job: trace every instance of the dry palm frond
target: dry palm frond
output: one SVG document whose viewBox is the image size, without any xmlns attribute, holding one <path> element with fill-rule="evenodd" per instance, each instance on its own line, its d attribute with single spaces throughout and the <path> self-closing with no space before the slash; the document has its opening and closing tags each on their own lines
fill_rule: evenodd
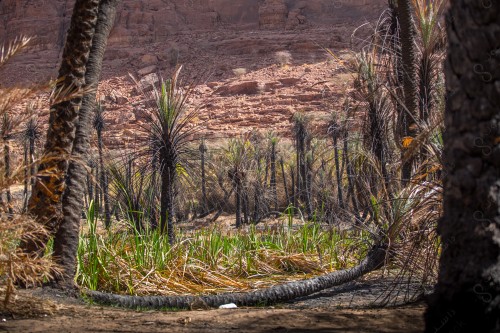
<svg viewBox="0 0 500 333">
<path fill-rule="evenodd" d="M 2 239 L 0 246 L 0 276 L 5 277 L 5 279 L 0 280 L 0 284 L 5 283 L 5 290 L 4 307 L 8 304 L 15 291 L 14 286 L 14 282 L 29 286 L 37 285 L 44 281 L 52 278 L 60 273 L 56 266 L 47 258 L 33 258 L 21 252 L 17 247 L 17 243 L 22 239 L 30 239 L 46 233 L 45 229 L 38 224 L 30 220 L 25 216 L 15 216 L 9 219 L 3 216 L 0 221 L 0 239 Z"/>
<path fill-rule="evenodd" d="M 16 54 L 23 49 L 27 47 L 31 39 L 31 38 L 25 36 L 21 36 L 16 38 L 11 42 L 6 45 L 2 45 L 0 49 L 0 67 L 5 64 L 8 60 Z"/>
</svg>

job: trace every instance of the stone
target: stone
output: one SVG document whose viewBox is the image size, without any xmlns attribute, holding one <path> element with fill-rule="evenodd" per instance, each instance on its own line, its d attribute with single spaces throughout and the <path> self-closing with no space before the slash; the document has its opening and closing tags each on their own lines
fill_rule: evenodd
<svg viewBox="0 0 500 333">
<path fill-rule="evenodd" d="M 154 73 L 157 71 L 157 67 L 156 65 L 153 65 L 149 66 L 142 68 L 139 70 L 137 72 L 139 76 L 144 76 L 149 74 Z"/>
<path fill-rule="evenodd" d="M 253 95 L 259 93 L 259 83 L 256 81 L 247 81 L 243 82 L 236 83 L 228 86 L 223 86 L 217 89 L 215 92 L 222 96 L 243 95 Z"/>
</svg>

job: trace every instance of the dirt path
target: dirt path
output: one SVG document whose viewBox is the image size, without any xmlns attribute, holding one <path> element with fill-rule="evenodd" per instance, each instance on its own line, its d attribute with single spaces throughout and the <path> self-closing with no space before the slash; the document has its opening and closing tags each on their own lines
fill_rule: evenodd
<svg viewBox="0 0 500 333">
<path fill-rule="evenodd" d="M 423 332 L 423 313 L 425 309 L 423 303 L 392 308 L 371 308 L 374 304 L 387 289 L 388 281 L 384 279 L 372 279 L 365 281 L 357 281 L 324 291 L 292 302 L 271 307 L 259 308 L 241 308 L 228 310 L 180 311 L 161 312 L 157 311 L 136 311 L 88 305 L 58 297 L 57 293 L 47 292 L 43 290 L 32 292 L 28 295 L 31 305 L 24 305 L 30 315 L 25 319 L 0 314 L 0 332 L 218 332 L 349 332 Z M 41 305 L 48 297 L 55 301 L 46 307 Z M 396 303 L 403 303 L 405 298 L 400 298 Z M 26 292 L 19 292 L 21 296 Z"/>
<path fill-rule="evenodd" d="M 16 320 L 9 320 L 0 323 L 0 332 L 232 332 L 347 332 L 399 332 L 423 332 L 423 306 L 416 306 L 388 309 L 361 309 L 357 310 L 341 309 L 313 309 L 301 310 L 265 308 L 176 312 L 140 312 L 98 307 L 85 307 L 81 306 L 65 310 L 55 315 L 41 318 Z"/>
</svg>

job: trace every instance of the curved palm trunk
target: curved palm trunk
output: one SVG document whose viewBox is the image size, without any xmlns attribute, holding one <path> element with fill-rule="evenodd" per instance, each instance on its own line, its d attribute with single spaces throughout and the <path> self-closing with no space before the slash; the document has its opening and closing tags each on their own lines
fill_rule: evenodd
<svg viewBox="0 0 500 333">
<path fill-rule="evenodd" d="M 37 222 L 44 224 L 50 235 L 55 235 L 61 215 L 61 201 L 65 185 L 65 178 L 73 146 L 78 112 L 82 99 L 74 94 L 79 92 L 85 82 L 86 67 L 92 43 L 98 11 L 99 0 L 76 0 L 63 54 L 62 61 L 58 76 L 60 80 L 56 88 L 73 94 L 70 99 L 61 101 L 51 106 L 47 136 L 42 161 L 39 167 L 37 179 L 28 204 L 28 213 L 36 218 Z M 36 255 L 42 255 L 49 237 L 40 235 L 37 240 L 33 238 L 24 241 L 20 246 L 25 252 Z"/>
<path fill-rule="evenodd" d="M 398 0 L 397 11 L 400 27 L 401 52 L 404 99 L 406 109 L 401 114 L 402 135 L 407 138 L 415 139 L 418 133 L 417 122 L 418 120 L 419 106 L 417 71 L 417 51 L 415 42 L 416 30 L 412 14 L 413 12 L 411 0 Z M 407 150 L 403 146 L 402 151 L 402 161 L 401 173 L 403 185 L 408 183 L 412 175 L 412 168 L 414 161 L 414 157 L 407 156 Z"/>
<path fill-rule="evenodd" d="M 500 226 L 500 157 L 499 153 L 500 121 L 500 101 L 498 93 L 500 74 L 500 40 L 497 35 L 500 30 L 500 1 L 491 1 L 487 7 L 484 1 L 455 0 L 451 2 L 450 9 L 447 15 L 447 28 L 449 47 L 445 68 L 447 91 L 445 118 L 444 155 L 445 169 L 443 218 L 439 220 L 438 228 L 443 244 L 438 281 L 434 294 L 428 301 L 429 307 L 426 313 L 426 332 L 498 332 L 500 325 L 500 248 L 499 244 Z"/>
<path fill-rule="evenodd" d="M 54 257 L 64 272 L 57 282 L 60 287 L 72 286 L 75 274 L 81 213 L 83 208 L 83 200 L 87 171 L 84 164 L 85 159 L 90 149 L 90 129 L 93 110 L 95 106 L 96 90 L 84 95 L 80 109 L 71 161 L 69 165 L 65 191 L 62 200 L 62 206 L 63 218 L 54 239 Z M 108 36 L 113 26 L 116 13 L 116 6 L 120 0 L 101 0 L 97 22 L 85 78 L 87 86 L 97 86 L 100 78 L 103 58 L 107 43 Z"/>
<path fill-rule="evenodd" d="M 313 294 L 322 290 L 346 283 L 354 280 L 370 272 L 379 268 L 383 265 L 386 255 L 386 251 L 384 247 L 374 247 L 368 254 L 366 258 L 359 264 L 353 268 L 334 272 L 321 276 L 305 280 L 287 283 L 260 290 L 253 291 L 245 293 L 225 293 L 217 295 L 197 296 L 127 296 L 105 293 L 94 291 L 85 291 L 85 294 L 97 303 L 132 308 L 140 307 L 145 308 L 158 309 L 168 307 L 189 309 L 193 303 L 199 303 L 200 301 L 210 307 L 217 307 L 223 304 L 234 303 L 240 306 L 250 306 L 283 302 Z"/>
</svg>

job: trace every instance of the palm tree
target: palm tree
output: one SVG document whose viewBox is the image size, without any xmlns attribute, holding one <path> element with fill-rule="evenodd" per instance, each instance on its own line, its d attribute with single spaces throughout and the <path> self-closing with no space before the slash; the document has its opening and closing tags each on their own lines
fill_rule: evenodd
<svg viewBox="0 0 500 333">
<path fill-rule="evenodd" d="M 40 126 L 37 117 L 34 113 L 32 106 L 28 106 L 27 112 L 31 115 L 29 119 L 26 123 L 25 127 L 22 133 L 22 137 L 24 149 L 25 171 L 25 177 L 23 211 L 27 211 L 28 201 L 28 190 L 29 186 L 32 190 L 35 180 L 36 167 L 35 160 L 35 144 L 39 139 L 41 135 Z"/>
<path fill-rule="evenodd" d="M 38 239 L 33 238 L 24 241 L 20 246 L 27 253 L 41 255 L 50 236 L 56 233 L 61 215 L 61 204 L 65 183 L 66 174 L 72 152 L 78 113 L 82 103 L 81 95 L 85 80 L 86 67 L 93 39 L 98 12 L 99 0 L 76 0 L 70 24 L 62 57 L 62 61 L 58 76 L 59 80 L 55 88 L 56 94 L 59 96 L 51 106 L 47 137 L 41 162 L 38 169 L 38 175 L 28 205 L 28 212 L 41 224 L 45 226 L 48 231 L 48 235 L 43 235 Z"/>
<path fill-rule="evenodd" d="M 398 0 L 397 9 L 397 14 L 399 22 L 400 32 L 402 77 L 402 86 L 404 94 L 404 109 L 400 115 L 401 135 L 403 136 L 402 149 L 402 159 L 401 174 L 403 184 L 406 184 L 412 178 L 412 170 L 414 159 L 411 153 L 410 149 L 412 141 L 417 137 L 418 131 L 418 118 L 419 96 L 418 98 L 419 87 L 417 78 L 418 62 L 417 64 L 416 31 L 413 15 L 413 11 L 412 0 Z"/>
<path fill-rule="evenodd" d="M 191 87 L 184 89 L 180 87 L 180 73 L 183 66 L 179 66 L 170 80 L 161 80 L 159 88 L 155 86 L 150 96 L 155 102 L 152 113 L 148 115 L 150 126 L 144 129 L 149 133 L 150 146 L 147 152 L 149 156 L 154 156 L 160 167 L 160 230 L 168 235 L 169 243 L 174 244 L 175 236 L 173 227 L 174 209 L 176 194 L 176 185 L 178 173 L 185 171 L 185 159 L 190 151 L 188 145 L 193 139 L 193 135 L 197 129 L 193 121 L 197 114 L 197 110 L 189 110 L 188 101 L 191 91 Z"/>
<path fill-rule="evenodd" d="M 308 129 L 309 118 L 302 113 L 295 113 L 293 118 L 294 122 L 294 134 L 296 153 L 296 165 L 297 169 L 296 186 L 296 195 L 298 200 L 300 200 L 300 204 L 305 204 L 307 215 L 310 217 L 312 213 L 310 210 L 310 197 L 308 193 L 308 173 L 307 152 L 308 142 L 310 141 Z"/>
<path fill-rule="evenodd" d="M 103 105 L 99 101 L 94 109 L 93 126 L 96 131 L 97 137 L 98 150 L 99 160 L 99 166 L 100 174 L 99 176 L 100 188 L 104 205 L 104 214 L 105 220 L 104 220 L 106 228 L 109 228 L 111 224 L 111 214 L 109 201 L 108 184 L 108 177 L 106 168 L 104 164 L 103 149 L 103 140 L 102 133 L 105 127 L 105 123 L 104 114 L 105 110 Z M 112 8 L 116 8 L 116 4 L 115 6 Z"/>
<path fill-rule="evenodd" d="M 444 207 L 443 218 L 439 220 L 438 231 L 442 240 L 442 249 L 438 282 L 433 295 L 429 300 L 426 315 L 426 332 L 498 332 L 500 325 L 500 308 L 499 304 L 500 286 L 499 273 L 500 269 L 498 236 L 500 232 L 500 193 L 498 185 L 500 181 L 499 148 L 500 126 L 500 101 L 498 97 L 498 83 L 500 79 L 500 41 L 497 35 L 500 30 L 500 2 L 495 2 L 456 0 L 451 2 L 447 16 L 448 53 L 445 65 L 447 96 L 445 116 L 446 131 L 444 137 Z"/>
<path fill-rule="evenodd" d="M 268 138 L 270 146 L 270 170 L 271 174 L 270 179 L 270 184 L 272 199 L 274 206 L 273 208 L 276 213 L 278 210 L 278 205 L 277 182 L 277 173 L 276 164 L 277 146 L 279 139 L 275 133 L 271 132 L 268 134 Z"/>
<path fill-rule="evenodd" d="M 338 197 L 338 204 L 341 209 L 345 209 L 343 195 L 342 178 L 340 166 L 340 160 L 339 153 L 338 140 L 342 135 L 342 128 L 339 123 L 335 114 L 333 114 L 328 130 L 332 138 L 334 146 L 334 155 L 336 174 L 337 185 Z"/>
<path fill-rule="evenodd" d="M 228 173 L 230 179 L 231 179 L 235 192 L 236 219 L 235 224 L 238 229 L 242 226 L 242 212 L 244 196 L 246 192 L 245 189 L 248 167 L 248 163 L 250 159 L 251 151 L 251 144 L 248 140 L 239 138 L 230 140 L 226 153 L 231 168 Z"/>
<path fill-rule="evenodd" d="M 201 163 L 201 174 L 202 196 L 202 215 L 203 215 L 208 212 L 208 203 L 206 185 L 206 159 L 207 147 L 204 139 L 202 139 L 199 147 Z"/>
<path fill-rule="evenodd" d="M 71 161 L 69 165 L 66 187 L 62 200 L 62 220 L 54 238 L 54 257 L 64 272 L 56 281 L 59 287 L 73 287 L 76 268 L 76 256 L 78 247 L 80 223 L 87 172 L 85 166 L 85 161 L 90 149 L 90 129 L 92 114 L 95 104 L 96 89 L 101 73 L 102 63 L 109 33 L 113 26 L 118 0 L 101 0 L 99 5 L 97 22 L 92 40 L 92 45 L 85 73 L 85 86 L 95 88 L 84 95 L 79 111 L 75 137 L 72 147 Z"/>
<path fill-rule="evenodd" d="M 4 179 L 7 184 L 6 188 L 7 210 L 10 217 L 13 213 L 12 200 L 12 196 L 9 184 L 11 176 L 11 153 L 10 142 L 13 136 L 13 123 L 8 111 L 6 112 L 3 115 L 1 130 L 1 134 L 3 142 L 4 158 Z"/>
</svg>

